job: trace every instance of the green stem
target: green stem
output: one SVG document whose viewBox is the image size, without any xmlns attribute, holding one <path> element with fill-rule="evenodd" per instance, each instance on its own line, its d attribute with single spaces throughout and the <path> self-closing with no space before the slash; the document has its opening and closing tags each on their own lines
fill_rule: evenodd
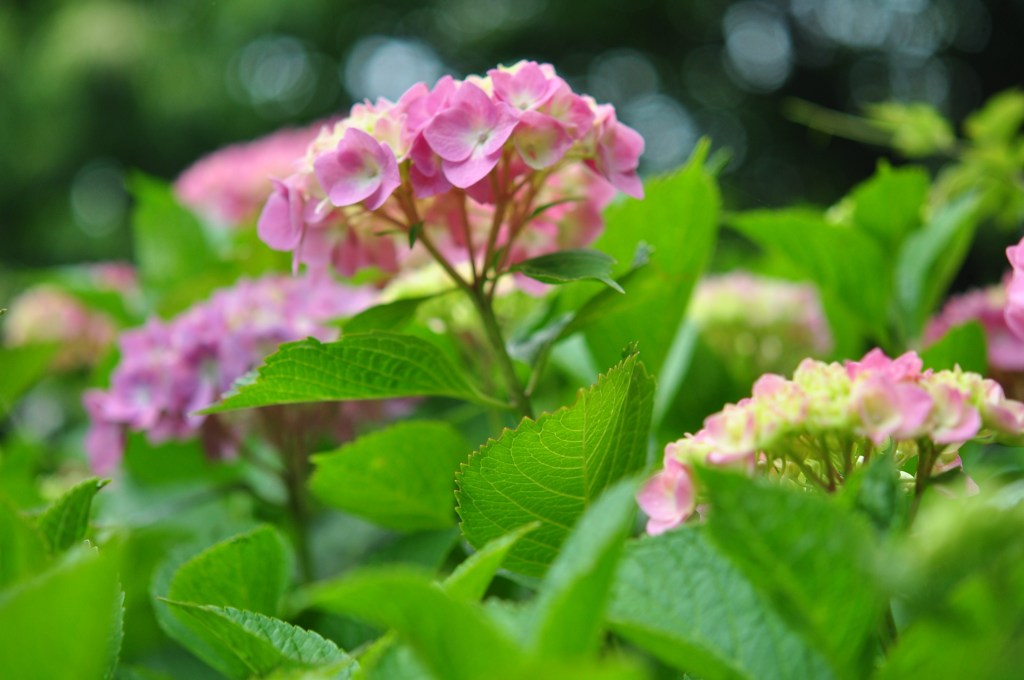
<svg viewBox="0 0 1024 680">
<path fill-rule="evenodd" d="M 307 459 L 304 452 L 293 450 L 285 454 L 287 465 L 284 476 L 287 492 L 288 507 L 294 527 L 295 544 L 300 577 L 303 583 L 313 582 L 314 577 L 312 556 L 308 533 L 308 526 L 310 519 L 310 514 L 306 496 L 305 486 L 307 474 Z"/>
<path fill-rule="evenodd" d="M 486 335 L 495 355 L 511 399 L 516 409 L 523 416 L 533 418 L 533 412 L 530 400 L 516 372 L 512 360 L 507 351 L 506 346 L 490 301 L 478 287 L 471 290 L 470 296 L 477 310 L 483 324 Z"/>
</svg>

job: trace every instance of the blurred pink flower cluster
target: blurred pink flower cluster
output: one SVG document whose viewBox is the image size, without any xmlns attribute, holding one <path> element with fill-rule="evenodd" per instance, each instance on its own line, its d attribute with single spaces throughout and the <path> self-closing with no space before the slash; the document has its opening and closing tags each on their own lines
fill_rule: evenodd
<svg viewBox="0 0 1024 680">
<path fill-rule="evenodd" d="M 322 122 L 303 128 L 282 130 L 253 141 L 233 145 L 216 151 L 200 159 L 182 173 L 175 182 L 174 191 L 180 202 L 205 219 L 220 226 L 238 226 L 255 217 L 273 189 L 270 177 L 289 175 L 295 171 L 310 142 L 318 135 Z"/>
<path fill-rule="evenodd" d="M 1008 372 L 1015 373 L 1024 371 L 1024 339 L 1013 332 L 1008 322 L 1007 291 L 1009 279 L 1004 284 L 971 291 L 950 298 L 939 314 L 930 321 L 924 333 L 924 341 L 927 346 L 938 341 L 951 329 L 972 321 L 978 321 L 984 330 L 987 344 L 987 357 L 989 366 L 997 372 Z"/>
<path fill-rule="evenodd" d="M 1024 238 L 1018 244 L 1007 248 L 1006 253 L 1012 268 L 1012 272 L 1009 281 L 1006 286 L 1006 295 L 1005 320 L 1012 332 L 1019 338 L 1024 339 Z"/>
<path fill-rule="evenodd" d="M 777 476 L 801 485 L 835 489 L 853 469 L 891 443 L 898 465 L 917 455 L 921 474 L 928 475 L 959 466 L 958 450 L 965 441 L 988 435 L 1016 438 L 1024 434 L 1024 404 L 1007 398 L 999 384 L 974 373 L 957 370 L 923 370 L 920 358 L 912 351 L 893 359 L 876 349 L 859 361 L 848 361 L 843 365 L 807 359 L 801 363 L 790 380 L 768 373 L 755 382 L 751 396 L 708 417 L 702 430 L 666 446 L 663 469 L 637 495 L 641 507 L 649 517 L 647 531 L 655 535 L 683 523 L 695 510 L 699 493 L 692 473 L 693 465 L 731 466 Z"/>
<path fill-rule="evenodd" d="M 143 327 L 123 333 L 120 339 L 121 357 L 108 390 L 91 390 L 84 395 L 84 403 L 92 424 L 85 444 L 93 467 L 99 473 L 110 471 L 122 457 L 127 431 L 144 431 L 152 444 L 201 435 L 208 452 L 215 456 L 232 455 L 243 432 L 232 431 L 232 425 L 212 416 L 197 415 L 197 411 L 213 403 L 238 378 L 255 367 L 280 344 L 312 336 L 326 342 L 335 339 L 339 332 L 326 321 L 358 312 L 373 303 L 374 292 L 363 289 L 346 287 L 328 280 L 269 276 L 254 280 L 242 280 L 232 287 L 215 292 L 212 297 L 169 321 L 152 318 Z"/>
<path fill-rule="evenodd" d="M 522 61 L 511 67 L 491 70 L 485 77 L 470 76 L 461 82 L 446 76 L 431 87 L 419 82 L 393 103 L 383 99 L 354 106 L 347 118 L 323 128 L 293 174 L 277 181 L 258 221 L 259 236 L 274 249 L 295 252 L 295 259 L 317 272 L 333 268 L 348 276 L 366 266 L 394 272 L 411 251 L 401 243 L 424 234 L 450 262 L 470 260 L 482 270 L 499 267 L 488 259 L 497 256 L 504 266 L 520 258 L 590 242 L 602 228 L 601 213 L 616 188 L 638 198 L 643 192 L 636 170 L 645 143 L 635 131 L 617 121 L 613 107 L 575 93 L 550 65 Z"/>
<path fill-rule="evenodd" d="M 733 272 L 726 274 L 707 277 L 698 283 L 687 315 L 700 328 L 702 337 L 711 349 L 728 364 L 740 366 L 751 371 L 750 380 L 765 372 L 790 371 L 805 357 L 820 357 L 829 353 L 833 345 L 832 335 L 816 288 L 810 284 L 774 279 L 743 272 Z"/>
<path fill-rule="evenodd" d="M 52 364 L 53 370 L 66 371 L 95 365 L 114 342 L 118 328 L 114 319 L 106 313 L 91 308 L 71 292 L 56 284 L 44 283 L 29 288 L 12 300 L 3 327 L 5 345 L 10 346 L 22 346 L 32 344 L 54 344 L 59 346 Z M 115 292 L 128 302 L 139 293 L 135 269 L 129 265 L 118 263 L 100 263 L 87 266 L 78 272 L 82 290 Z"/>
</svg>

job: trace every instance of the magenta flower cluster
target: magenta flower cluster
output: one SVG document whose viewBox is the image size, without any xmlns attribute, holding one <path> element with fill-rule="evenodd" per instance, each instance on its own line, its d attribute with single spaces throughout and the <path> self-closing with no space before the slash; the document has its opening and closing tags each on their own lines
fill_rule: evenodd
<svg viewBox="0 0 1024 680">
<path fill-rule="evenodd" d="M 282 343 L 312 336 L 324 341 L 334 340 L 339 332 L 324 322 L 354 313 L 373 303 L 373 291 L 342 286 L 328 280 L 271 276 L 255 280 L 242 280 L 232 287 L 215 292 L 211 298 L 168 321 L 153 318 L 140 328 L 123 333 L 120 339 L 121 357 L 107 390 L 91 390 L 84 395 L 84 404 L 92 422 L 85 446 L 94 469 L 100 474 L 110 471 L 122 459 L 127 431 L 144 431 L 152 444 L 202 435 L 210 455 L 230 455 L 240 435 L 218 419 L 195 413 L 214 402 L 237 379 L 255 367 Z"/>
<path fill-rule="evenodd" d="M 194 212 L 216 225 L 232 227 L 240 225 L 255 217 L 273 189 L 270 177 L 289 175 L 297 169 L 300 159 L 322 126 L 322 122 L 304 128 L 280 130 L 259 139 L 226 147 L 201 158 L 183 172 L 174 183 L 174 192 L 180 202 Z"/>
<path fill-rule="evenodd" d="M 1006 296 L 1005 321 L 1013 333 L 1019 338 L 1024 339 L 1024 238 L 1017 245 L 1007 248 L 1006 253 L 1012 268 L 1010 279 L 1006 286 Z"/>
<path fill-rule="evenodd" d="M 1018 373 L 1024 371 L 1024 338 L 1013 332 L 1008 322 L 1008 280 L 1001 284 L 967 292 L 950 298 L 939 313 L 928 324 L 924 333 L 924 343 L 929 345 L 938 341 L 952 329 L 972 321 L 979 321 L 985 333 L 989 368 L 1001 373 Z"/>
<path fill-rule="evenodd" d="M 643 195 L 637 168 L 644 142 L 636 132 L 618 121 L 613 108 L 576 93 L 546 64 L 523 62 L 460 81 L 445 76 L 432 87 L 416 83 L 394 103 L 383 99 L 356 105 L 345 119 L 322 128 L 295 173 L 277 181 L 258 221 L 259 236 L 274 249 L 295 252 L 295 259 L 315 271 L 333 268 L 348 276 L 367 266 L 395 272 L 400 259 L 411 256 L 408 248 L 399 245 L 417 232 L 437 243 L 437 250 L 452 261 L 471 259 L 482 270 L 495 265 L 486 258 L 502 251 L 505 265 L 522 256 L 589 242 L 600 229 L 600 213 L 615 188 L 637 198 Z M 518 251 L 512 246 L 529 222 L 532 230 L 541 207 L 543 220 Z"/>
<path fill-rule="evenodd" d="M 893 359 L 876 349 L 857 362 L 825 363 L 809 359 L 802 362 L 790 380 L 768 373 L 755 382 L 751 396 L 706 418 L 703 429 L 665 447 L 664 466 L 642 489 L 637 499 L 649 518 L 647 532 L 656 535 L 682 523 L 696 510 L 699 493 L 693 475 L 693 465 L 723 465 L 778 476 L 799 484 L 834 489 L 858 466 L 873 455 L 891 448 L 899 464 L 917 455 L 920 476 L 959 466 L 958 449 L 963 443 L 980 436 L 1020 437 L 1024 432 L 1024 404 L 1007 398 L 999 384 L 974 373 L 958 370 L 923 370 L 921 359 L 912 351 Z"/>
</svg>

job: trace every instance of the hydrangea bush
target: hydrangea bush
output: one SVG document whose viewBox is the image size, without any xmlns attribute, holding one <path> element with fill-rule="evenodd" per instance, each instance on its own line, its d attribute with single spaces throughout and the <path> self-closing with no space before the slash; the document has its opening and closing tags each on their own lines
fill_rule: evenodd
<svg viewBox="0 0 1024 680">
<path fill-rule="evenodd" d="M 685 166 L 663 177 L 640 180 L 643 141 L 609 106 L 577 92 L 550 65 L 524 61 L 477 76 L 416 84 L 396 100 L 357 103 L 345 116 L 216 152 L 183 173 L 174 186 L 141 175 L 133 178 L 135 269 L 83 282 L 61 272 L 40 273 L 10 306 L 0 361 L 0 669 L 11 678 L 175 677 L 284 678 L 794 678 L 1015 677 L 1024 666 L 1023 421 L 1017 350 L 1024 337 L 1024 242 L 1007 250 L 1010 273 L 1000 288 L 958 296 L 951 289 L 976 236 L 1006 221 L 1010 196 L 950 189 L 951 168 L 936 183 L 925 167 L 885 165 L 831 206 L 723 212 L 716 161 L 702 140 Z M 1011 92 L 973 116 L 966 132 L 980 146 L 1019 149 L 1024 97 Z"/>
</svg>

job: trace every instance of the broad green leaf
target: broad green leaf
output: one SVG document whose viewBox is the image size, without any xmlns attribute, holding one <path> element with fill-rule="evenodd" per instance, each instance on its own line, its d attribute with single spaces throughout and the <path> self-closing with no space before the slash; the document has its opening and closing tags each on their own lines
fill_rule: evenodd
<svg viewBox="0 0 1024 680">
<path fill-rule="evenodd" d="M 217 544 L 195 556 L 178 569 L 171 580 L 167 598 L 174 601 L 234 607 L 272 616 L 276 614 L 290 579 L 290 565 L 288 549 L 279 533 L 270 526 L 263 526 Z"/>
<path fill-rule="evenodd" d="M 151 293 L 156 293 L 160 298 L 177 296 L 176 286 L 181 287 L 181 281 L 191 282 L 185 289 L 201 283 L 201 289 L 187 296 L 193 298 L 223 282 L 211 275 L 218 271 L 217 258 L 197 218 L 177 202 L 169 185 L 161 181 L 136 172 L 129 183 L 135 200 L 132 221 L 134 250 L 141 280 Z M 165 311 L 175 311 L 186 306 L 192 300 L 176 299 Z"/>
<path fill-rule="evenodd" d="M 427 669 L 408 645 L 398 644 L 395 633 L 388 633 L 369 646 L 359 659 L 359 667 L 351 676 L 356 680 L 437 680 Z"/>
<path fill-rule="evenodd" d="M 384 331 L 398 331 L 402 329 L 415 319 L 416 313 L 420 306 L 437 296 L 423 296 L 402 299 L 391 302 L 370 307 L 340 324 L 347 334 L 363 333 L 377 330 Z"/>
<path fill-rule="evenodd" d="M 400 535 L 395 539 L 369 554 L 362 562 L 362 566 L 393 564 L 413 565 L 433 572 L 439 569 L 458 541 L 459 533 L 455 526 Z"/>
<path fill-rule="evenodd" d="M 1019 89 L 1009 89 L 990 98 L 981 109 L 971 114 L 965 121 L 964 128 L 969 137 L 980 142 L 994 144 L 1003 144 L 1008 142 L 1018 134 L 1024 119 L 1024 93 Z"/>
<path fill-rule="evenodd" d="M 24 579 L 38 574 L 49 561 L 48 548 L 45 538 L 31 521 L 16 510 L 4 497 L 0 495 L 0 589 L 10 586 Z"/>
<path fill-rule="evenodd" d="M 867 235 L 851 228 L 831 224 L 818 214 L 802 210 L 757 210 L 736 215 L 730 222 L 733 227 L 752 240 L 768 253 L 780 258 L 801 274 L 815 282 L 824 293 L 830 294 L 860 321 L 862 327 L 882 336 L 888 316 L 891 285 L 891 270 L 883 249 Z"/>
<path fill-rule="evenodd" d="M 489 542 L 459 565 L 444 581 L 444 588 L 451 595 L 473 601 L 481 600 L 505 558 L 512 547 L 525 535 L 536 528 L 538 523 L 523 526 Z"/>
<path fill-rule="evenodd" d="M 979 222 L 979 197 L 974 194 L 966 194 L 936 209 L 923 228 L 908 237 L 899 252 L 896 267 L 895 291 L 901 312 L 906 321 L 908 335 L 913 338 L 918 335 L 928 316 L 940 302 L 966 256 Z"/>
<path fill-rule="evenodd" d="M 629 268 L 639 245 L 644 242 L 650 249 L 650 263 L 631 277 L 618 310 L 606 310 L 585 332 L 586 340 L 598 365 L 611 365 L 619 357 L 621 348 L 636 341 L 652 374 L 658 375 L 680 326 L 692 289 L 708 262 L 717 236 L 720 198 L 716 181 L 703 166 L 709 147 L 705 139 L 698 147 L 687 164 L 679 170 L 663 178 L 645 183 L 645 200 L 621 202 L 607 211 L 605 231 L 593 247 L 617 259 L 622 270 Z"/>
<path fill-rule="evenodd" d="M 892 135 L 891 143 L 894 148 L 908 158 L 918 158 L 936 155 L 943 152 L 951 151 L 956 146 L 956 138 L 952 125 L 931 105 L 922 103 L 885 102 L 869 106 L 867 111 L 874 124 Z"/>
<path fill-rule="evenodd" d="M 468 381 L 466 377 L 437 346 L 419 337 L 387 332 L 348 335 L 336 342 L 325 344 L 312 338 L 282 345 L 257 371 L 236 382 L 234 388 L 218 403 L 206 409 L 202 413 L 214 413 L 279 404 L 350 400 L 360 400 L 418 396 L 444 396 L 472 401 L 487 401 Z"/>
<path fill-rule="evenodd" d="M 231 607 L 272 616 L 276 615 L 290 576 L 290 562 L 285 544 L 278 532 L 269 526 L 263 526 L 221 542 L 185 561 L 169 574 L 176 560 L 171 561 L 155 574 L 152 589 L 154 609 L 159 623 L 166 633 L 202 660 L 225 675 L 234 678 L 247 678 L 251 671 L 234 654 L 207 640 L 204 629 L 196 622 L 182 613 L 171 609 L 164 599 L 197 604 Z"/>
<path fill-rule="evenodd" d="M 89 517 L 93 498 L 108 482 L 97 478 L 90 478 L 74 486 L 49 506 L 37 520 L 39 531 L 46 537 L 52 550 L 62 552 L 85 538 L 89 523 Z"/>
<path fill-rule="evenodd" d="M 912 534 L 889 558 L 894 568 L 886 575 L 897 575 L 897 589 L 903 602 L 904 626 L 886 664 L 876 676 L 882 680 L 915 677 L 954 678 L 967 677 L 988 680 L 1017 678 L 1024 663 L 1024 542 L 1019 539 L 1024 528 L 1024 506 L 1020 486 L 1004 488 L 993 497 L 946 499 L 922 506 Z"/>
<path fill-rule="evenodd" d="M 325 504 L 361 517 L 381 526 L 401 531 L 445 528 L 455 524 L 454 505 L 454 476 L 459 464 L 465 460 L 469 446 L 455 428 L 443 422 L 407 421 L 363 436 L 333 452 L 313 455 L 315 470 L 309 484 L 314 495 Z"/>
<path fill-rule="evenodd" d="M 985 375 L 988 369 L 986 338 L 984 329 L 978 321 L 972 321 L 951 329 L 939 340 L 922 351 L 921 357 L 925 367 L 937 370 L 953 368 L 958 365 L 965 371 L 971 371 Z"/>
<path fill-rule="evenodd" d="M 540 576 L 555 559 L 572 528 L 594 500 L 617 481 L 639 471 L 645 465 L 648 433 L 650 425 L 654 383 L 636 354 L 631 354 L 588 389 L 581 390 L 575 404 L 543 415 L 537 420 L 524 419 L 516 430 L 507 430 L 496 440 L 492 440 L 470 456 L 457 475 L 457 501 L 463 535 L 476 548 L 523 525 L 539 521 L 541 525 L 515 544 L 506 559 L 505 568 L 533 576 Z"/>
<path fill-rule="evenodd" d="M 809 492 L 756 482 L 738 474 L 707 468 L 698 470 L 701 481 L 707 485 L 712 512 L 708 524 L 709 534 L 740 570 L 769 598 L 780 614 L 826 656 L 838 677 L 863 677 L 871 663 L 871 638 L 880 619 L 881 597 L 871 567 L 874 549 L 867 524 L 838 504 Z"/>
<path fill-rule="evenodd" d="M 167 600 L 167 604 L 180 614 L 197 624 L 196 629 L 204 634 L 210 644 L 221 647 L 226 654 L 233 654 L 248 668 L 251 675 L 265 675 L 275 671 L 296 668 L 314 668 L 326 665 L 334 666 L 349 657 L 333 643 L 315 633 L 262 614 L 230 607 L 203 605 Z M 346 678 L 350 673 L 340 672 L 332 677 Z"/>
<path fill-rule="evenodd" d="M 112 644 L 118 633 L 118 616 L 121 594 L 117 576 L 116 553 L 84 547 L 71 551 L 52 567 L 16 587 L 0 593 L 0 675 L 6 678 L 52 680 L 107 677 L 116 652 Z"/>
<path fill-rule="evenodd" d="M 886 247 L 896 246 L 910 233 L 920 227 L 924 207 L 930 186 L 929 176 L 923 168 L 912 166 L 894 169 L 883 163 L 872 178 L 857 186 L 850 195 L 853 206 L 853 220 L 857 228 L 865 231 Z"/>
<path fill-rule="evenodd" d="M 708 539 L 706 526 L 690 526 L 658 536 L 646 537 L 628 544 L 617 575 L 608 614 L 610 627 L 629 641 L 679 669 L 709 680 L 721 678 L 745 678 L 767 680 L 774 678 L 835 678 L 824 659 L 813 647 L 791 629 L 730 559 Z"/>
<path fill-rule="evenodd" d="M 597 651 L 604 628 L 604 614 L 616 568 L 636 510 L 634 495 L 636 485 L 633 480 L 624 480 L 607 490 L 583 515 L 565 542 L 558 557 L 552 564 L 532 605 L 530 633 L 530 647 L 542 656 L 563 657 L 585 656 Z"/>
<path fill-rule="evenodd" d="M 643 665 L 629 659 L 612 656 L 596 659 L 567 661 L 557 660 L 546 660 L 529 661 L 517 667 L 503 670 L 492 676 L 488 676 L 488 680 L 521 680 L 525 678 L 531 680 L 642 680 L 652 677 L 644 671 Z"/>
<path fill-rule="evenodd" d="M 587 249 L 569 249 L 543 255 L 520 262 L 511 267 L 508 271 L 521 273 L 528 277 L 547 284 L 563 284 L 583 280 L 593 280 L 598 281 L 621 293 L 625 292 L 611 276 L 616 260 L 612 257 L 599 251 Z"/>
<path fill-rule="evenodd" d="M 22 394 L 48 373 L 51 361 L 58 350 L 58 346 L 47 344 L 41 344 L 18 347 L 0 347 L 0 419 L 7 413 Z"/>
<path fill-rule="evenodd" d="M 353 573 L 339 581 L 315 586 L 308 591 L 308 601 L 325 610 L 349 615 L 382 627 L 394 629 L 415 651 L 420 659 L 439 679 L 456 680 L 488 677 L 516 663 L 519 655 L 514 643 L 486 616 L 479 606 L 448 594 L 425 574 L 407 569 L 393 568 Z"/>
</svg>

